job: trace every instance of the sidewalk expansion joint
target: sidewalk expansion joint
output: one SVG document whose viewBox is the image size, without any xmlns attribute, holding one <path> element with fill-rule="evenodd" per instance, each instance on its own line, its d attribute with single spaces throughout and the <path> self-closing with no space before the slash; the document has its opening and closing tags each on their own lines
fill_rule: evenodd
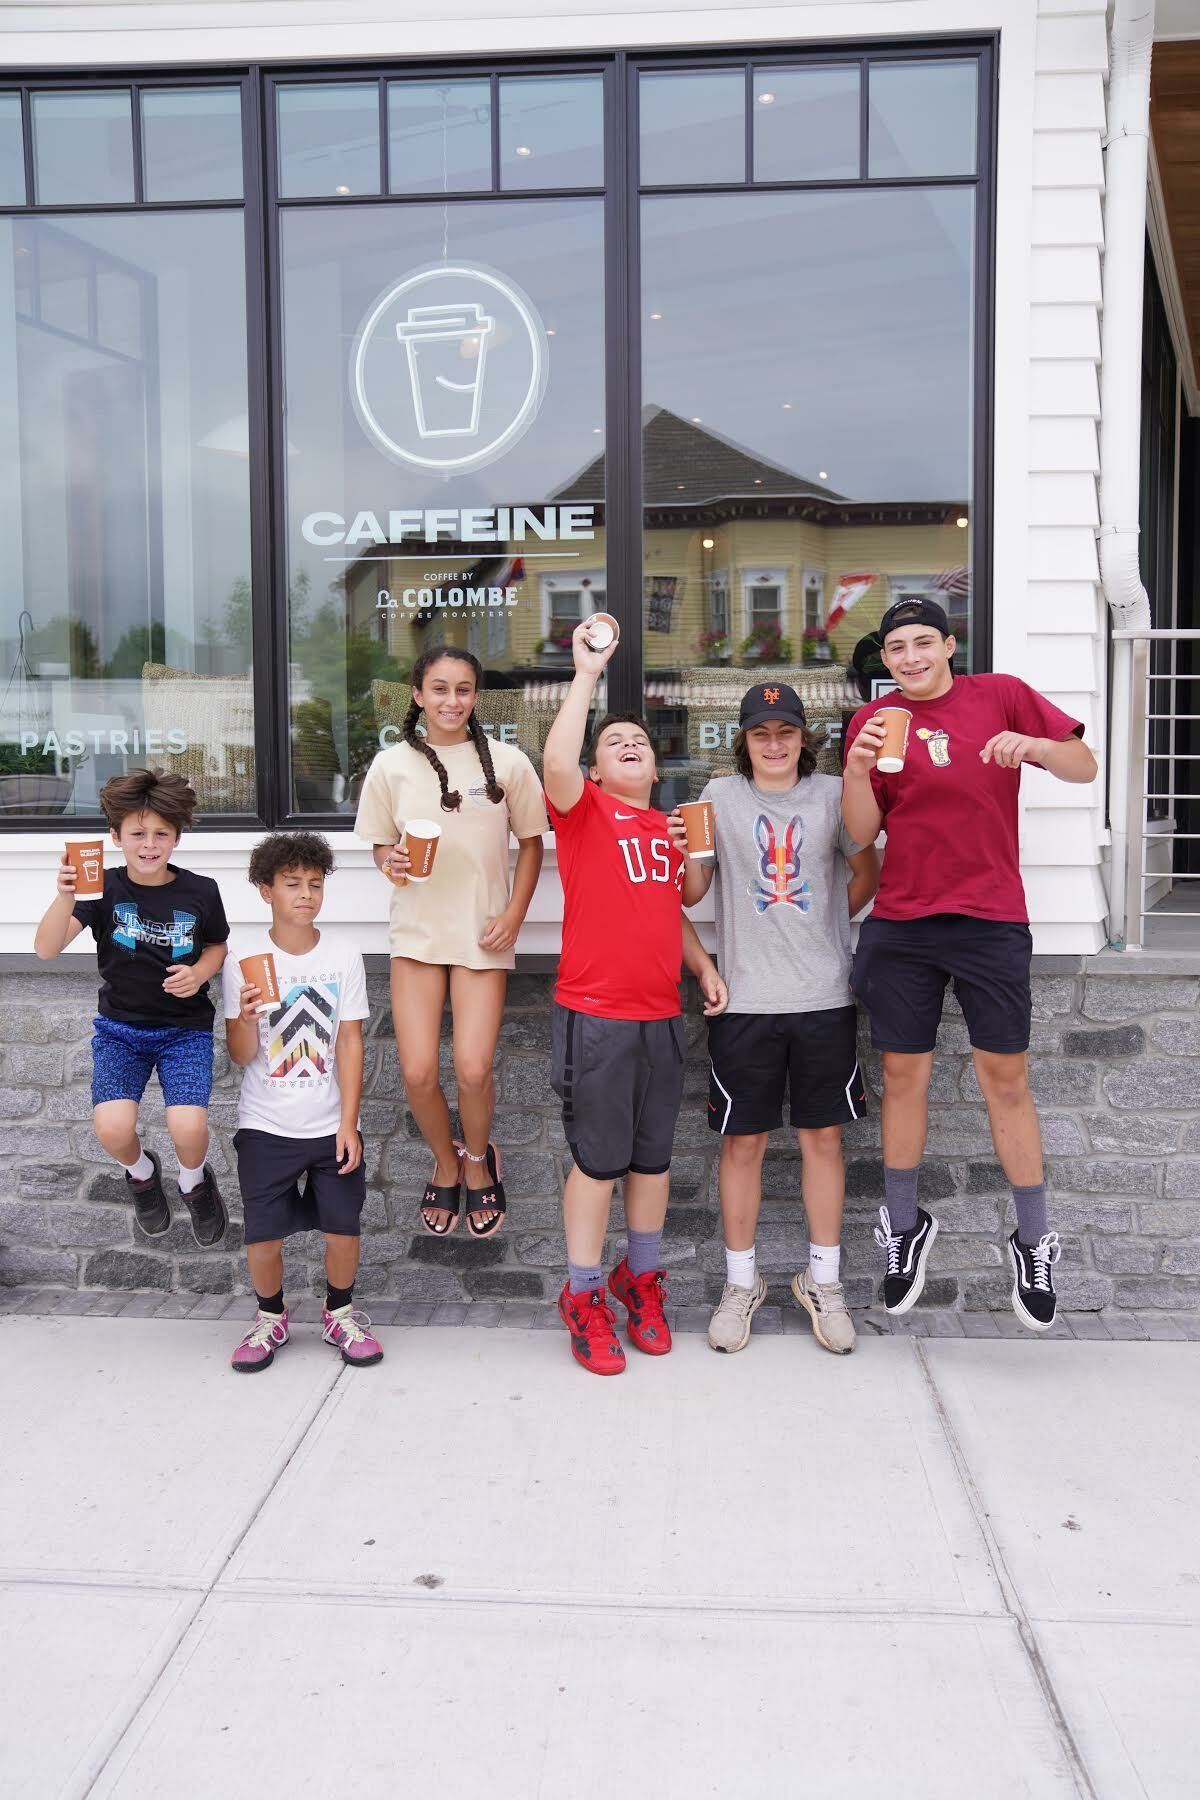
<svg viewBox="0 0 1200 1800">
<path fill-rule="evenodd" d="M 1083 1800 L 1100 1800 L 1037 1640 L 1036 1629 L 1024 1605 L 991 1522 L 987 1507 L 940 1391 L 923 1342 L 917 1338 L 913 1346 L 933 1410 L 939 1422 L 966 1498 L 982 1538 L 1008 1610 L 1077 1789 Z"/>
<path fill-rule="evenodd" d="M 201 1583 L 179 1591 L 183 1600 L 195 1594 L 194 1604 L 186 1606 L 177 1630 L 170 1634 L 141 1694 L 126 1706 L 122 1722 L 112 1730 L 107 1745 L 94 1757 L 81 1785 L 68 1791 L 83 1800 L 94 1793 L 158 1693 L 163 1688 L 227 1570 L 314 1429 L 338 1399 L 347 1370 L 339 1365 L 316 1405 L 310 1407 L 294 1434 L 290 1445 L 218 1565 Z"/>
</svg>

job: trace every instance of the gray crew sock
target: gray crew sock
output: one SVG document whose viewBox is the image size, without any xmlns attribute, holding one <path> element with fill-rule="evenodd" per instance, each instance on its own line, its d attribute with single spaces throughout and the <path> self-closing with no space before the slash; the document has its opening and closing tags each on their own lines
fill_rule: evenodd
<svg viewBox="0 0 1200 1800">
<path fill-rule="evenodd" d="M 659 1266 L 659 1262 L 663 1232 L 661 1228 L 652 1232 L 637 1232 L 631 1229 L 627 1229 L 627 1265 L 631 1274 L 635 1276 L 656 1270 Z"/>
<path fill-rule="evenodd" d="M 603 1286 L 604 1277 L 602 1268 L 597 1265 L 579 1265 L 569 1261 L 568 1265 L 570 1294 L 575 1295 Z"/>
<path fill-rule="evenodd" d="M 1018 1239 L 1024 1245 L 1031 1247 L 1037 1244 L 1048 1229 L 1045 1182 L 1027 1186 L 1012 1185 L 1012 1191 L 1016 1210 Z"/>
<path fill-rule="evenodd" d="M 885 1199 L 893 1234 L 899 1235 L 916 1228 L 918 1211 L 917 1194 L 919 1166 L 901 1169 L 884 1166 Z"/>
</svg>

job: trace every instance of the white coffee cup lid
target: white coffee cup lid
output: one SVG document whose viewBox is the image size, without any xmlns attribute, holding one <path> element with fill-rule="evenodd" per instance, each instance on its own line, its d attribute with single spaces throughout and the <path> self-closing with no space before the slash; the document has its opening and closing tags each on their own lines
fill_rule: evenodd
<svg viewBox="0 0 1200 1800">
<path fill-rule="evenodd" d="M 600 650 L 606 648 L 614 641 L 615 634 L 612 625 L 605 619 L 599 617 L 588 623 L 587 632 L 588 639 L 593 649 Z"/>
<path fill-rule="evenodd" d="M 438 838 L 442 833 L 442 828 L 440 824 L 432 820 L 421 818 L 414 818 L 407 821 L 405 827 L 405 834 L 409 833 L 422 838 Z"/>
</svg>

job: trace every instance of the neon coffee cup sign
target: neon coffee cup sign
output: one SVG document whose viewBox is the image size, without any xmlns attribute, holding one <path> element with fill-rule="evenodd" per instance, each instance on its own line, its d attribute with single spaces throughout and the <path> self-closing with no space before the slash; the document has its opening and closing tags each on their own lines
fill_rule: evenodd
<svg viewBox="0 0 1200 1800">
<path fill-rule="evenodd" d="M 544 396 L 548 361 L 546 333 L 536 309 L 514 281 L 482 266 L 432 265 L 409 274 L 375 298 L 356 335 L 350 365 L 350 390 L 356 414 L 367 436 L 394 462 L 434 472 L 462 473 L 483 467 L 506 453 L 535 420 Z"/>
</svg>

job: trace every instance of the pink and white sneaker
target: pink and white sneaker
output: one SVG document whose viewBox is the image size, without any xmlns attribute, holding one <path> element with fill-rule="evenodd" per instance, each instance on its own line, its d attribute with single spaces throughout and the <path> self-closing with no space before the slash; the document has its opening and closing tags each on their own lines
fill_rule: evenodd
<svg viewBox="0 0 1200 1800">
<path fill-rule="evenodd" d="M 257 1311 L 254 1326 L 235 1350 L 231 1360 L 235 1372 L 257 1372 L 273 1363 L 275 1352 L 289 1341 L 288 1314 L 286 1307 L 281 1316 Z"/>
<path fill-rule="evenodd" d="M 344 1362 L 353 1366 L 370 1366 L 382 1360 L 384 1350 L 378 1340 L 367 1331 L 370 1321 L 369 1317 L 350 1306 L 333 1311 L 323 1311 L 323 1340 L 338 1348 Z"/>
</svg>

